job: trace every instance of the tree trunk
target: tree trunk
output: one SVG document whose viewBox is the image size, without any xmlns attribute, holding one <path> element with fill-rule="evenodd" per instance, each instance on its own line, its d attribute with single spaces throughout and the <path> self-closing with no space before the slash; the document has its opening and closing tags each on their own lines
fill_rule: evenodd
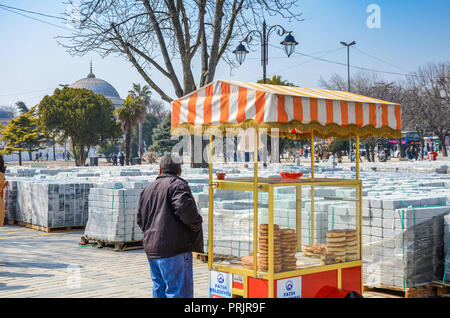
<svg viewBox="0 0 450 318">
<path fill-rule="evenodd" d="M 126 163 L 126 165 L 130 165 L 130 161 L 131 143 L 131 130 L 127 130 L 125 136 L 125 151 L 126 159 L 125 157 Z"/>
<path fill-rule="evenodd" d="M 29 161 L 32 161 L 32 152 L 31 151 L 27 151 L 29 156 Z"/>
<path fill-rule="evenodd" d="M 79 154 L 80 160 L 79 165 L 83 167 L 85 164 L 85 158 L 84 145 L 81 145 L 80 148 L 80 150 Z"/>
<path fill-rule="evenodd" d="M 20 151 L 18 152 L 19 162 L 19 166 L 22 166 L 22 152 Z"/>
<path fill-rule="evenodd" d="M 370 148 L 369 144 L 366 144 L 366 153 L 365 153 L 367 161 L 370 162 L 371 162 L 370 149 Z"/>
<path fill-rule="evenodd" d="M 74 144 L 72 140 L 72 147 L 73 155 L 76 167 L 77 166 L 79 166 L 79 155 L 76 150 L 76 146 Z"/>
<path fill-rule="evenodd" d="M 142 136 L 142 123 L 138 123 L 139 141 L 139 148 L 138 146 L 139 157 L 142 158 L 143 154 L 143 148 L 142 143 L 143 145 Z"/>
<path fill-rule="evenodd" d="M 223 152 L 224 160 L 225 165 L 227 162 L 227 141 L 226 137 L 223 137 L 222 139 L 223 141 L 224 146 L 225 144 L 225 148 Z"/>
<path fill-rule="evenodd" d="M 445 143 L 446 132 L 437 134 L 440 142 L 440 148 L 442 148 L 443 155 L 444 157 L 448 157 L 447 149 Z"/>
<path fill-rule="evenodd" d="M 53 160 L 56 161 L 56 150 L 55 147 L 56 149 L 55 145 L 56 143 L 54 139 L 53 146 L 52 145 L 53 149 Z"/>
<path fill-rule="evenodd" d="M 375 146 L 373 145 L 370 146 L 371 158 L 372 162 L 375 162 Z"/>
</svg>

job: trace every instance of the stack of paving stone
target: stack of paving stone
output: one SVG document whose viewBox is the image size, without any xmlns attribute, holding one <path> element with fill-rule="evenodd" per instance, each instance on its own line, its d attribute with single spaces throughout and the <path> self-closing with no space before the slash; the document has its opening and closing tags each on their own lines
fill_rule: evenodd
<svg viewBox="0 0 450 318">
<path fill-rule="evenodd" d="M 12 180 L 10 179 L 4 189 L 4 193 L 5 213 L 5 218 L 8 222 L 12 222 L 16 221 L 17 201 L 17 182 L 16 180 Z"/>
<path fill-rule="evenodd" d="M 249 255 L 253 250 L 253 211 L 243 210 L 225 210 L 216 208 L 214 211 L 214 222 L 213 226 L 214 236 L 214 254 L 230 255 L 238 257 L 245 255 Z M 199 211 L 203 220 L 204 249 L 207 251 L 209 246 L 208 229 L 209 221 L 208 217 L 209 213 L 209 208 L 203 208 Z"/>
<path fill-rule="evenodd" d="M 446 281 L 450 281 L 450 214 L 447 214 L 444 218 L 444 236 L 443 241 L 444 239 L 444 245 L 445 259 L 443 273 L 443 278 L 438 280 Z"/>
<path fill-rule="evenodd" d="M 92 184 L 86 183 L 55 180 L 45 180 L 33 180 L 31 181 L 17 180 L 17 196 L 15 216 L 16 221 L 24 222 L 33 225 L 41 226 L 47 228 L 52 228 L 74 226 L 82 226 L 86 225 L 88 214 L 88 196 Z M 12 209 L 15 203 L 11 203 Z"/>
<path fill-rule="evenodd" d="M 194 200 L 196 201 L 196 204 L 199 211 L 204 208 L 208 208 L 209 204 L 209 196 L 208 192 L 204 193 L 193 193 Z"/>
<path fill-rule="evenodd" d="M 213 226 L 214 234 L 214 250 L 216 254 L 231 255 L 238 257 L 251 253 L 253 246 L 253 193 L 247 192 L 223 190 L 215 190 L 214 193 L 215 200 L 214 205 L 214 222 Z M 204 249 L 206 251 L 209 245 L 208 238 L 209 219 L 208 194 L 204 193 L 193 194 L 196 200 L 201 199 L 202 201 L 197 201 L 197 206 L 203 220 Z"/>
<path fill-rule="evenodd" d="M 22 177 L 33 177 L 36 173 L 36 169 L 28 169 L 25 168 L 21 169 L 17 169 L 16 174 L 17 172 L 17 176 Z"/>
<path fill-rule="evenodd" d="M 403 198 L 397 195 L 374 198 L 365 201 L 363 212 L 363 242 L 364 282 L 369 286 L 381 285 L 407 288 L 419 286 L 430 283 L 442 273 L 444 261 L 443 254 L 444 246 L 443 237 L 444 225 L 443 218 L 450 210 L 450 206 L 446 205 L 436 206 L 438 202 L 447 198 L 429 196 L 425 197 Z"/>
<path fill-rule="evenodd" d="M 302 230 L 301 235 L 302 244 L 325 243 L 326 239 L 326 233 L 327 233 L 330 221 L 329 220 L 329 214 L 328 210 L 331 206 L 332 203 L 324 201 L 320 202 L 315 202 L 314 207 L 314 215 L 312 215 L 311 206 L 310 200 L 309 202 L 305 202 L 305 208 L 302 208 L 301 225 Z M 314 226 L 314 230 L 312 234 L 311 230 L 311 226 Z M 315 235 L 314 236 L 314 240 L 313 242 L 311 234 Z M 314 218 L 314 223 L 311 222 Z"/>
<path fill-rule="evenodd" d="M 144 238 L 142 232 L 137 224 L 137 216 L 139 199 L 143 184 L 135 184 L 136 188 L 119 188 L 123 185 L 119 183 L 105 183 L 103 188 L 92 188 L 89 197 L 89 218 L 85 230 L 85 236 L 90 239 L 108 242 L 121 242 L 140 241 Z"/>
</svg>

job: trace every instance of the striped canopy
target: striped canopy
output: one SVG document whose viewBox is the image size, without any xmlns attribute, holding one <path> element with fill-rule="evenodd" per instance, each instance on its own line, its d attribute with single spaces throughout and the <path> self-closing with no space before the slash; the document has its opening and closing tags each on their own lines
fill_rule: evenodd
<svg viewBox="0 0 450 318">
<path fill-rule="evenodd" d="M 392 138 L 401 138 L 401 106 L 398 104 L 350 93 L 338 91 L 252 83 L 226 80 L 218 80 L 172 102 L 172 133 L 178 134 L 176 128 L 186 128 L 191 133 L 204 133 L 209 127 L 215 127 L 224 131 L 229 128 L 264 128 L 269 129 L 278 128 L 279 135 L 297 139 L 309 137 L 311 131 L 314 130 L 314 134 L 322 138 L 335 137 L 346 138 L 358 135 L 362 138 L 367 138 L 373 136 L 382 136 Z"/>
</svg>

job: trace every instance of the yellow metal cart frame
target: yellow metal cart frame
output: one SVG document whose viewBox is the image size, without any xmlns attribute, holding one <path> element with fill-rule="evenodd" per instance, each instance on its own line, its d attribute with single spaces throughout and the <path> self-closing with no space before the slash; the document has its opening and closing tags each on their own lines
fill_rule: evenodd
<svg viewBox="0 0 450 318">
<path fill-rule="evenodd" d="M 256 145 L 254 155 L 254 179 L 213 180 L 213 161 L 212 136 L 210 136 L 209 193 L 208 250 L 208 269 L 234 274 L 243 275 L 243 290 L 233 288 L 233 295 L 241 296 L 246 298 L 248 294 L 248 277 L 267 279 L 269 283 L 268 293 L 269 299 L 274 297 L 274 285 L 276 280 L 296 276 L 333 270 L 338 270 L 338 289 L 342 287 L 342 269 L 358 266 L 362 266 L 362 183 L 359 179 L 359 161 L 360 151 L 359 147 L 360 139 L 357 134 L 356 139 L 356 180 L 321 178 L 314 178 L 314 131 L 311 131 L 311 177 L 290 181 L 279 179 L 258 179 L 258 133 L 256 133 Z M 274 189 L 279 186 L 296 186 L 297 201 L 296 206 L 296 215 L 297 251 L 301 251 L 301 190 L 303 186 L 311 186 L 311 241 L 314 241 L 314 186 L 352 187 L 356 189 L 357 198 L 357 221 L 356 226 L 360 259 L 356 261 L 317 266 L 278 273 L 274 273 L 274 208 L 273 203 Z M 242 191 L 253 191 L 254 195 L 253 240 L 253 270 L 218 264 L 213 261 L 214 232 L 213 224 L 214 198 L 213 193 L 214 189 Z M 260 192 L 268 193 L 269 211 L 269 268 L 267 272 L 257 271 L 258 231 L 258 196 Z M 361 293 L 363 290 L 363 281 L 361 272 Z"/>
</svg>

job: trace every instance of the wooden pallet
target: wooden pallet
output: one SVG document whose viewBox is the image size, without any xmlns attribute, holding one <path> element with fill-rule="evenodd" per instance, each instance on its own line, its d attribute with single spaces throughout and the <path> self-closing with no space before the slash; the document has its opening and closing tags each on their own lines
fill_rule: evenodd
<svg viewBox="0 0 450 318">
<path fill-rule="evenodd" d="M 201 260 L 203 263 L 207 263 L 208 261 L 208 255 L 204 253 L 199 253 L 193 252 L 193 256 L 197 259 Z"/>
<path fill-rule="evenodd" d="M 391 298 L 425 298 L 432 297 L 436 296 L 436 292 L 435 288 L 431 284 L 418 287 L 408 288 L 403 289 L 402 287 L 389 286 L 381 284 L 373 287 L 371 286 L 364 286 L 364 291 L 368 291 L 374 293 L 386 294 L 387 296 L 391 296 Z"/>
<path fill-rule="evenodd" d="M 436 293 L 438 297 L 446 297 L 444 298 L 450 297 L 450 282 L 446 281 L 445 283 L 442 283 L 442 281 L 433 281 L 432 285 L 436 288 Z"/>
<path fill-rule="evenodd" d="M 228 255 L 222 254 L 214 254 L 214 261 L 236 261 L 236 257 Z M 201 253 L 193 252 L 193 256 L 197 259 L 200 259 L 202 262 L 207 263 L 208 261 L 208 255 L 204 253 Z"/>
<path fill-rule="evenodd" d="M 10 225 L 17 225 L 32 229 L 49 233 L 51 232 L 62 231 L 78 231 L 82 230 L 86 227 L 84 226 L 66 226 L 50 227 L 46 227 L 20 221 L 13 221 L 9 220 L 7 223 Z"/>
<path fill-rule="evenodd" d="M 86 236 L 81 236 L 81 239 L 80 246 L 93 246 L 93 247 L 109 249 L 113 250 L 117 252 L 121 252 L 131 250 L 143 249 L 143 242 L 142 240 L 138 241 L 116 242 L 102 240 L 93 238 L 89 238 Z"/>
</svg>

